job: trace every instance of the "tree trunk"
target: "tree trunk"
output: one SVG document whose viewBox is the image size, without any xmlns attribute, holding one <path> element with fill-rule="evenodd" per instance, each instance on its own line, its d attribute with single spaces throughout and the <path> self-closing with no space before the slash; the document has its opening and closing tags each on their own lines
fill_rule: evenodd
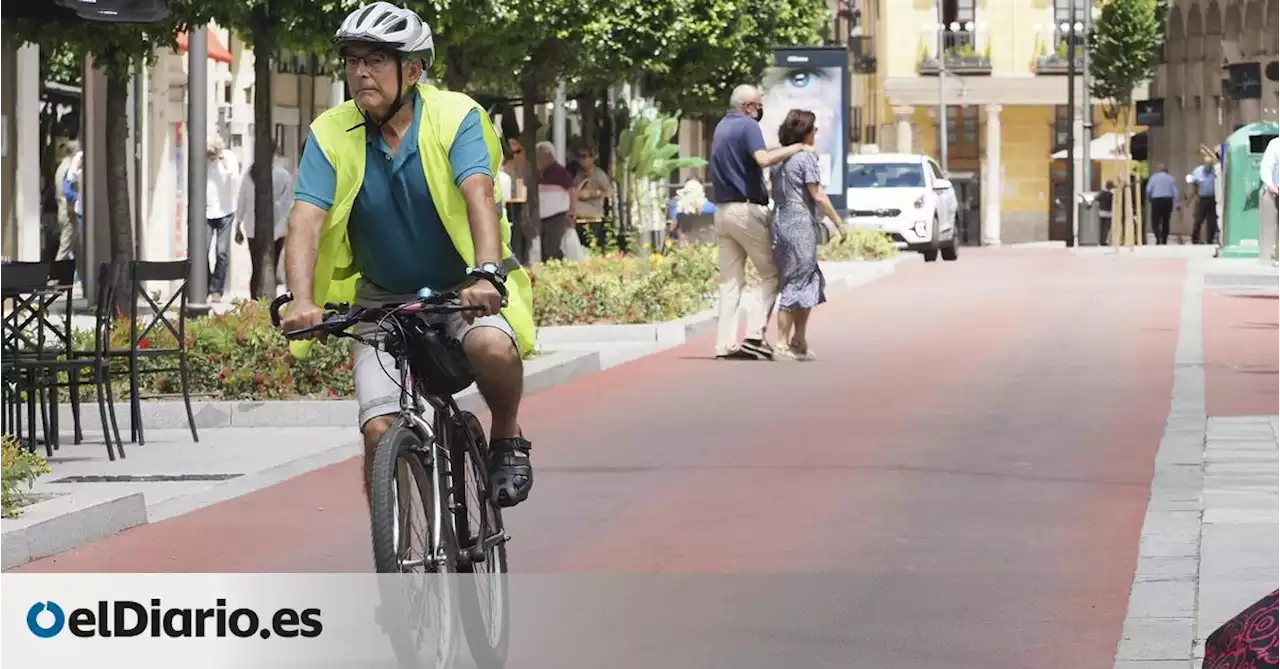
<svg viewBox="0 0 1280 669">
<path fill-rule="evenodd" d="M 274 298 L 276 291 L 276 264 L 272 256 L 274 244 L 274 223 L 273 180 L 274 144 L 272 114 L 272 62 L 269 56 L 276 51 L 276 27 L 263 2 L 253 10 L 252 37 L 255 53 L 259 54 L 254 63 L 255 85 L 254 114 L 255 120 L 253 170 L 252 177 L 254 188 L 254 234 L 249 245 L 253 260 L 260 269 L 256 281 L 250 287 L 252 299 Z"/>
<path fill-rule="evenodd" d="M 527 74 L 522 80 L 521 86 L 523 127 L 520 139 L 524 149 L 525 166 L 526 200 L 524 207 L 524 231 L 529 250 L 529 265 L 535 265 L 541 261 L 541 219 L 539 215 L 538 183 L 540 175 L 537 162 L 536 147 L 537 120 L 536 109 L 539 89 L 536 80 Z"/>
<path fill-rule="evenodd" d="M 599 98 L 593 93 L 589 93 L 580 97 L 578 101 L 582 131 L 582 147 L 594 150 L 598 157 L 601 153 L 600 147 L 599 118 Z"/>
<path fill-rule="evenodd" d="M 110 260 L 119 269 L 117 283 L 117 309 L 122 313 L 127 313 L 131 298 L 129 274 L 126 268 L 133 259 L 134 250 L 128 178 L 130 157 L 127 108 L 129 81 L 127 68 L 113 66 L 106 69 L 106 96 L 105 143 L 106 194 L 108 207 L 108 224 L 110 235 Z"/>
</svg>

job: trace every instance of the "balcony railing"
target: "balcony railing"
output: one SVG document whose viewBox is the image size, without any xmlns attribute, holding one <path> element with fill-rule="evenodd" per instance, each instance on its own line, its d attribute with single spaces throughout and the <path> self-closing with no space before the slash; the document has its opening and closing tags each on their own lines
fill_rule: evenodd
<svg viewBox="0 0 1280 669">
<path fill-rule="evenodd" d="M 992 70 L 989 43 L 979 47 L 979 33 L 973 30 L 949 30 L 942 35 L 943 61 L 948 72 L 959 75 L 990 75 Z M 939 69 L 938 47 L 936 33 L 925 33 L 922 38 L 918 68 L 921 75 L 938 75 Z"/>
<path fill-rule="evenodd" d="M 1038 41 L 1037 54 L 1034 64 L 1034 70 L 1037 74 L 1054 75 L 1068 74 L 1070 65 L 1068 41 L 1073 38 L 1054 27 L 1049 32 L 1044 41 Z M 1076 46 L 1074 57 L 1076 72 L 1082 72 L 1084 64 L 1083 56 L 1084 50 L 1084 39 L 1080 36 L 1075 36 Z M 1052 45 L 1052 52 L 1048 49 L 1047 45 Z"/>
</svg>

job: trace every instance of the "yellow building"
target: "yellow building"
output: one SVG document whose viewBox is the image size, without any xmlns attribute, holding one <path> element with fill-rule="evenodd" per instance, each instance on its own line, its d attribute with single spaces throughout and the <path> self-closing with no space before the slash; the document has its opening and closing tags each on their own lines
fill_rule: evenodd
<svg viewBox="0 0 1280 669">
<path fill-rule="evenodd" d="M 1066 46 L 1070 35 L 1057 27 L 1070 22 L 1070 0 L 861 0 L 862 24 L 850 41 L 855 69 L 852 91 L 856 142 L 865 150 L 920 152 L 939 158 L 939 99 L 947 104 L 948 170 L 961 199 L 965 243 L 999 244 L 1067 239 L 1071 233 L 1065 207 L 1069 191 L 1067 161 L 1051 159 L 1054 153 L 1066 148 L 1073 122 L 1077 131 L 1075 176 L 1082 184 L 1083 84 L 1077 73 L 1075 115 L 1069 109 Z M 1120 173 L 1120 163 L 1092 158 L 1092 190 Z M 1093 100 L 1094 138 L 1118 130 L 1102 115 L 1102 102 Z M 942 5 L 947 77 L 938 78 L 939 1 Z M 1089 0 L 1076 0 L 1077 11 L 1082 13 Z M 1146 98 L 1144 89 L 1134 99 Z"/>
</svg>

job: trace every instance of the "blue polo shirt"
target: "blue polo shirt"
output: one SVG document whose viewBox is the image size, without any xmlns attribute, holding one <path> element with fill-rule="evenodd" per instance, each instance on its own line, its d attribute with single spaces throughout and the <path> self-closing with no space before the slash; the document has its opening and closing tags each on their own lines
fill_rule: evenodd
<svg viewBox="0 0 1280 669">
<path fill-rule="evenodd" d="M 1206 198 L 1214 197 L 1216 188 L 1215 175 L 1214 169 L 1202 164 L 1195 169 L 1191 174 L 1192 182 L 1196 184 L 1199 197 Z"/>
<path fill-rule="evenodd" d="M 422 99 L 414 94 L 414 120 L 397 150 L 393 153 L 380 133 L 367 132 L 365 175 L 349 220 L 348 230 L 357 267 L 365 279 L 390 292 L 411 294 L 423 287 L 445 290 L 465 280 L 467 267 L 455 249 L 437 211 L 419 158 L 418 137 L 422 111 Z M 300 161 L 294 198 L 327 210 L 332 206 L 336 187 L 336 170 L 311 135 Z M 473 174 L 492 175 L 478 109 L 473 111 L 462 121 L 450 149 L 449 156 L 455 186 Z"/>
<path fill-rule="evenodd" d="M 717 125 L 714 132 L 709 163 L 709 174 L 712 185 L 712 198 L 716 204 L 735 202 L 753 202 L 766 206 L 769 200 L 764 181 L 763 170 L 754 159 L 754 152 L 766 149 L 765 142 L 758 122 L 736 110 L 725 115 Z"/>
</svg>

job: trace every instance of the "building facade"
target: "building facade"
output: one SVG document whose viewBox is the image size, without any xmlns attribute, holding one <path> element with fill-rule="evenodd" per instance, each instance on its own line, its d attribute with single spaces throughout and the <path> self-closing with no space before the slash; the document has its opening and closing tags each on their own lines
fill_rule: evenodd
<svg viewBox="0 0 1280 669">
<path fill-rule="evenodd" d="M 1164 164 L 1179 179 L 1201 163 L 1200 145 L 1214 147 L 1226 139 L 1237 127 L 1264 120 L 1277 121 L 1278 93 L 1276 73 L 1280 26 L 1278 0 L 1174 0 L 1168 18 L 1168 40 L 1150 90 L 1151 99 L 1160 101 L 1164 123 L 1150 130 L 1150 151 L 1152 164 Z M 1260 97 L 1239 98 L 1228 89 L 1228 67 L 1255 63 L 1260 80 Z M 1174 233 L 1190 234 L 1192 222 L 1191 207 L 1183 207 L 1175 214 Z"/>
<path fill-rule="evenodd" d="M 862 92 L 855 117 L 861 117 L 863 149 L 926 153 L 940 158 L 939 103 L 945 100 L 948 152 L 946 168 L 961 198 L 964 243 L 996 244 L 1069 239 L 1072 235 L 1066 211 L 1071 174 L 1082 184 L 1083 91 L 1078 53 L 1074 111 L 1068 105 L 1067 39 L 1083 43 L 1080 33 L 1064 32 L 1060 26 L 1072 24 L 1071 0 L 863 0 L 860 7 L 863 24 L 854 49 L 855 63 L 871 61 L 855 72 L 854 88 Z M 1120 162 L 1094 155 L 1090 190 L 1121 173 Z M 1104 116 L 1101 101 L 1092 99 L 1094 138 L 1117 130 Z M 1066 148 L 1074 124 L 1077 158 L 1073 166 L 1052 156 Z M 1083 10 L 1090 0 L 1076 0 L 1076 22 L 1083 21 Z M 939 78 L 939 48 L 948 74 Z M 1143 100 L 1145 89 L 1134 96 Z"/>
</svg>

